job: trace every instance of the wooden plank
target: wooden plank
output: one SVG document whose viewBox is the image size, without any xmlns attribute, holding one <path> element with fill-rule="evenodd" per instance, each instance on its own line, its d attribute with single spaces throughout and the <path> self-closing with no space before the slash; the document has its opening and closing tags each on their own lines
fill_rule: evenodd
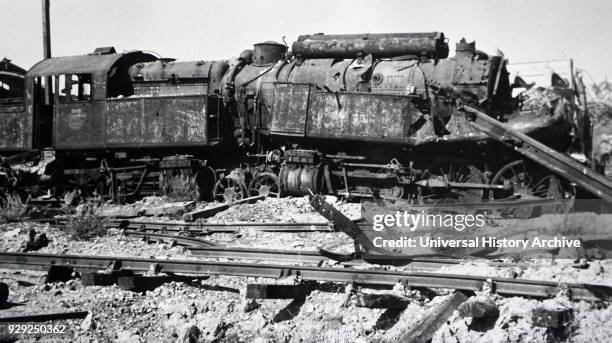
<svg viewBox="0 0 612 343">
<path fill-rule="evenodd" d="M 464 293 L 460 291 L 456 291 L 443 303 L 430 314 L 420 323 L 418 324 L 399 340 L 400 342 L 411 343 L 424 343 L 430 340 L 435 333 L 448 319 L 458 307 L 468 299 L 468 296 Z"/>
<path fill-rule="evenodd" d="M 298 299 L 303 300 L 309 295 L 313 288 L 306 285 L 283 285 L 261 284 L 248 284 L 246 291 L 246 299 Z"/>
<path fill-rule="evenodd" d="M 239 200 L 232 203 L 226 203 L 220 204 L 216 206 L 204 209 L 192 211 L 183 215 L 183 220 L 187 222 L 195 220 L 199 218 L 206 218 L 211 217 L 218 213 L 227 209 L 231 206 L 248 203 L 254 202 L 265 199 L 265 195 L 259 195 Z"/>
</svg>

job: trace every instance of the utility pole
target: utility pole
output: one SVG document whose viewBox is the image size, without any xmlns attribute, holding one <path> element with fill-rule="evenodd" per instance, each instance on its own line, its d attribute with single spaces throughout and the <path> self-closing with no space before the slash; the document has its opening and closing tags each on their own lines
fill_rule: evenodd
<svg viewBox="0 0 612 343">
<path fill-rule="evenodd" d="M 42 11 L 43 45 L 43 58 L 46 59 L 51 58 L 51 48 L 50 15 L 50 0 L 42 0 Z M 51 84 L 52 79 L 50 76 L 45 78 L 45 104 L 51 104 L 52 94 L 52 90 L 53 88 Z"/>
<path fill-rule="evenodd" d="M 51 57 L 51 48 L 50 27 L 50 10 L 49 12 L 50 5 L 49 0 L 42 0 L 42 13 L 43 35 L 43 59 L 47 59 Z"/>
</svg>

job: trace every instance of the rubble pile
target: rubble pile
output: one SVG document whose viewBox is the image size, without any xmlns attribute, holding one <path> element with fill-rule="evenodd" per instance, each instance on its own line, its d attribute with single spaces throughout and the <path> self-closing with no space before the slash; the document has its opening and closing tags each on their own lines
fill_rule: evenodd
<svg viewBox="0 0 612 343">
<path fill-rule="evenodd" d="M 135 292 L 117 286 L 84 286 L 81 279 L 45 284 L 45 274 L 25 271 L 0 270 L 0 281 L 8 286 L 7 304 L 15 304 L 0 310 L 2 316 L 75 311 L 88 311 L 86 318 L 60 321 L 68 326 L 67 340 L 78 342 L 324 342 L 393 342 L 423 326 L 431 325 L 436 328 L 431 342 L 470 342 L 477 341 L 540 342 L 561 341 L 569 337 L 576 342 L 604 342 L 612 333 L 606 328 L 612 317 L 612 309 L 605 303 L 570 302 L 562 292 L 554 299 L 542 300 L 513 297 L 505 298 L 485 291 L 466 295 L 466 300 L 437 326 L 430 323 L 434 314 L 453 295 L 453 291 L 439 289 L 417 290 L 400 283 L 391 290 L 361 289 L 352 285 L 319 283 L 304 299 L 251 299 L 246 296 L 246 284 L 294 284 L 299 279 L 287 278 L 278 280 L 225 276 L 188 276 L 143 292 Z M 46 224 L 24 222 L 0 224 L 0 251 L 23 251 L 33 229 L 38 237 L 44 233 L 49 243 L 34 252 L 47 253 L 152 257 L 164 259 L 196 259 L 183 247 L 126 237 L 117 229 L 110 229 L 106 235 L 87 241 L 74 241 L 59 227 Z M 456 274 L 587 283 L 612 285 L 607 273 L 612 266 L 608 261 L 589 261 L 585 268 L 576 268 L 575 260 L 527 260 L 508 266 L 487 261 L 467 260 L 463 263 L 442 268 L 436 272 Z M 343 234 L 334 232 L 280 233 L 241 230 L 239 234 L 212 234 L 204 239 L 235 246 L 312 250 L 320 246 L 336 251 L 352 251 L 352 241 Z M 201 221 L 205 223 L 266 222 L 322 223 L 324 219 L 313 211 L 305 198 L 266 199 L 252 204 L 240 204 Z M 596 227 L 609 227 L 612 218 L 605 215 L 584 214 L 569 220 L 561 215 L 548 215 L 537 219 L 532 225 L 555 229 L 571 227 L 581 232 Z M 348 204 L 328 199 L 346 215 L 356 219 L 360 216 L 359 204 Z M 145 200 L 135 206 L 164 206 L 164 199 Z M 409 266 L 384 266 L 389 270 L 411 270 Z M 163 217 L 147 217 L 155 221 L 169 220 Z M 509 220 L 502 229 L 517 225 Z M 381 266 L 369 265 L 372 270 Z"/>
<path fill-rule="evenodd" d="M 89 311 L 86 319 L 62 321 L 69 327 L 68 339 L 77 342 L 107 341 L 122 342 L 394 342 L 416 326 L 421 324 L 449 297 L 443 294 L 430 299 L 416 292 L 401 294 L 408 300 L 404 309 L 366 308 L 349 301 L 347 292 L 335 290 L 315 290 L 304 300 L 246 300 L 242 291 L 244 284 L 263 280 L 220 276 L 213 276 L 205 280 L 165 284 L 152 291 L 136 293 L 116 287 L 84 286 L 76 279 L 67 282 L 25 287 L 12 283 L 10 301 L 24 303 L 24 305 L 3 311 L 3 315 L 30 313 L 73 311 Z M 516 297 L 506 298 L 478 295 L 469 298 L 467 303 L 472 303 L 471 310 L 465 310 L 463 305 L 443 324 L 433 337 L 432 342 L 472 342 L 476 341 L 509 342 L 548 342 L 565 338 L 570 334 L 575 342 L 603 342 L 612 333 L 605 329 L 612 316 L 612 308 L 582 302 L 574 303 L 562 298 L 541 301 Z M 498 311 L 485 312 L 474 310 L 474 304 L 484 302 Z"/>
</svg>

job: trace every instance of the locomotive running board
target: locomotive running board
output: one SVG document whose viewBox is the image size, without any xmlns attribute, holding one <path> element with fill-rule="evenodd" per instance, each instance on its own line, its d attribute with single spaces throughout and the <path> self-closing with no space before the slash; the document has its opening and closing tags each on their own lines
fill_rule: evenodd
<svg viewBox="0 0 612 343">
<path fill-rule="evenodd" d="M 478 110 L 468 106 L 463 106 L 458 109 L 468 114 L 468 122 L 474 127 L 478 129 L 533 161 L 538 163 L 579 186 L 609 203 L 612 203 L 612 183 L 603 176 L 597 173 L 592 169 L 553 149 L 522 133 L 508 127 L 497 120 Z"/>
</svg>

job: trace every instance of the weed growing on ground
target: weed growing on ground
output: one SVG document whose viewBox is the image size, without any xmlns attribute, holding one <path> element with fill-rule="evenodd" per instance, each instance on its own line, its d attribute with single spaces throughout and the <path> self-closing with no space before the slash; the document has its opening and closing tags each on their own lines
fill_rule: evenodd
<svg viewBox="0 0 612 343">
<path fill-rule="evenodd" d="M 170 177 L 163 186 L 162 190 L 164 195 L 168 198 L 173 201 L 188 201 L 197 200 L 199 196 L 198 188 L 189 176 L 181 174 Z"/>
<path fill-rule="evenodd" d="M 18 221 L 22 219 L 27 215 L 28 211 L 28 203 L 23 201 L 19 195 L 15 194 L 9 194 L 3 198 L 0 197 L 0 219 L 3 218 L 7 221 L 11 222 Z"/>
</svg>

